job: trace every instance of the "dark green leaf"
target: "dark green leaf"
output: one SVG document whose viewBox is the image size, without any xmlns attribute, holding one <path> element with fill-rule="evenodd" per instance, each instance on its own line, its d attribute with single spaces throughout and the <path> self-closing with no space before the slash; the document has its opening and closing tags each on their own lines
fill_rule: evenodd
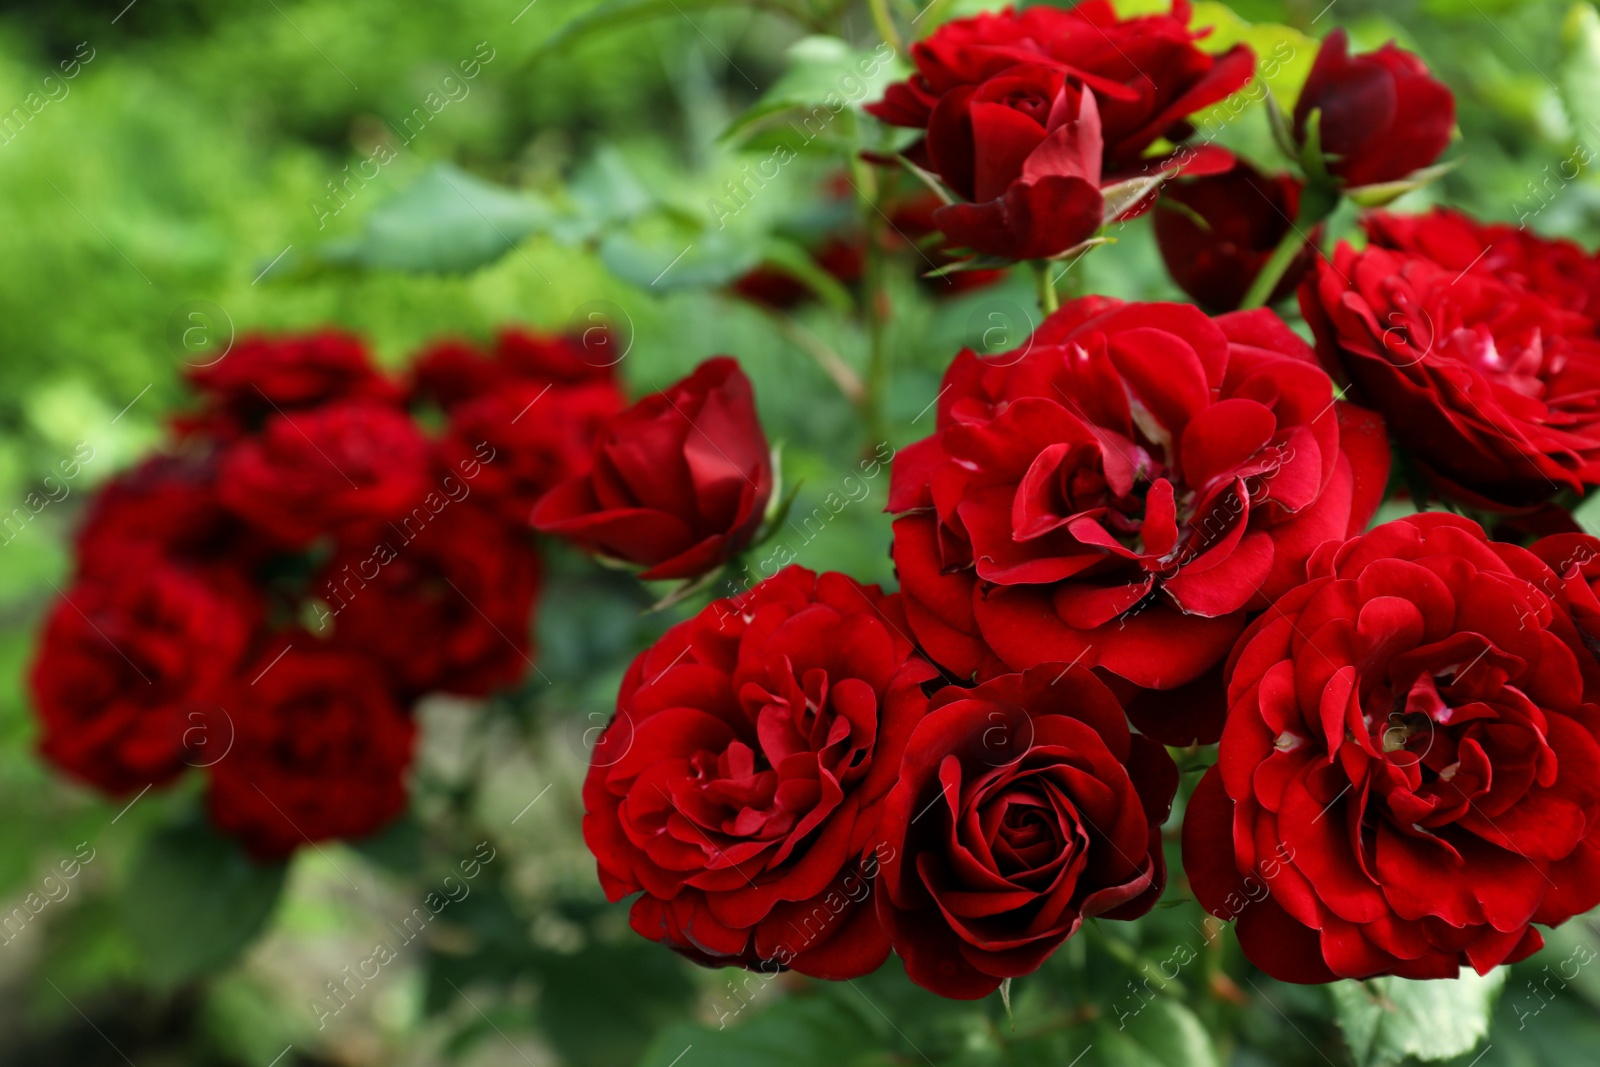
<svg viewBox="0 0 1600 1067">
<path fill-rule="evenodd" d="M 233 960 L 265 927 L 284 885 L 287 863 L 261 864 L 251 859 L 234 840 L 220 835 L 199 820 L 159 830 L 147 839 L 134 861 L 122 894 L 123 918 L 150 977 L 161 985 L 174 985 L 202 973 L 217 970 Z"/>
</svg>

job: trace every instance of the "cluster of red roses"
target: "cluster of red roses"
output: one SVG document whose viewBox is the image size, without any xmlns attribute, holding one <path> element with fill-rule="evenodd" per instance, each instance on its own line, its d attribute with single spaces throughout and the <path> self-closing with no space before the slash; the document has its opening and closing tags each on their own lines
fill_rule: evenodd
<svg viewBox="0 0 1600 1067">
<path fill-rule="evenodd" d="M 211 820 L 263 859 L 285 855 L 306 842 L 371 833 L 403 810 L 415 731 L 409 706 L 430 690 L 478 695 L 517 679 L 530 659 L 529 632 L 540 580 L 539 560 L 525 531 L 529 500 L 582 464 L 595 429 L 624 405 L 610 373 L 590 366 L 578 344 L 507 332 L 489 354 L 448 343 L 426 353 L 407 387 L 378 372 L 360 340 L 337 333 L 246 340 L 189 377 L 200 404 L 175 420 L 175 447 L 114 480 L 95 500 L 77 541 L 77 576 L 49 618 L 31 678 L 46 757 L 76 777 L 116 795 L 170 782 L 190 767 L 205 768 Z M 513 422 L 517 409 L 550 388 L 562 391 L 540 417 Z M 416 416 L 434 404 L 446 412 L 444 433 L 430 438 Z"/>
<path fill-rule="evenodd" d="M 1019 350 L 996 356 L 958 355 L 944 377 L 934 434 L 898 452 L 890 485 L 899 594 L 794 566 L 676 626 L 632 664 L 585 784 L 585 834 L 612 900 L 635 894 L 633 928 L 697 961 L 850 979 L 899 954 L 912 980 L 947 997 L 976 998 L 1037 967 L 1089 917 L 1136 918 L 1166 887 L 1160 835 L 1181 776 L 1163 745 L 1221 744 L 1184 812 L 1183 865 L 1202 906 L 1236 925 L 1246 955 L 1276 978 L 1449 977 L 1522 959 L 1543 944 L 1537 931 L 1600 904 L 1600 546 L 1550 499 L 1600 482 L 1593 361 L 1598 264 L 1577 247 L 1443 213 L 1367 218 L 1368 250 L 1341 246 L 1300 288 L 1315 350 L 1268 309 L 1208 315 L 1194 306 L 1080 298 L 1050 315 Z M 1250 52 L 1200 53 L 1181 0 L 1170 15 L 1122 20 L 1093 0 L 1066 12 L 1044 6 L 951 22 L 912 50 L 919 73 L 870 110 L 927 134 L 914 155 L 964 200 L 936 212 L 937 225 L 967 248 L 1013 259 L 1059 255 L 1102 225 L 1105 177 L 1217 163 L 1207 148 L 1148 159 L 1156 140 L 1183 141 L 1187 117 L 1250 79 Z M 1453 129 L 1453 98 L 1413 57 L 1392 47 L 1352 58 L 1338 32 L 1326 41 L 1295 112 L 1293 135 L 1336 190 L 1397 182 L 1437 157 Z M 1467 507 L 1517 512 L 1525 528 L 1561 531 L 1524 549 L 1453 513 L 1422 513 L 1365 531 L 1389 486 L 1391 437 L 1440 495 Z M 1258 269 L 1242 252 L 1278 242 L 1218 226 L 1205 240 L 1239 245 L 1202 271 L 1249 275 L 1217 305 L 1236 304 Z M 1272 190 L 1223 161 L 1251 193 L 1215 186 L 1189 205 L 1192 215 L 1239 213 Z M 1289 215 L 1300 186 L 1276 192 Z"/>
</svg>

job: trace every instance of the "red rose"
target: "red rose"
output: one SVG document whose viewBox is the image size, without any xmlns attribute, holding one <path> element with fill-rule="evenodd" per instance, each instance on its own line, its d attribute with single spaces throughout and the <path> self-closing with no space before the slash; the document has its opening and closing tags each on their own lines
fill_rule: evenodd
<svg viewBox="0 0 1600 1067">
<path fill-rule="evenodd" d="M 544 496 L 533 511 L 533 523 L 541 531 L 562 536 L 590 552 L 646 567 L 641 579 L 687 578 L 705 573 L 730 558 L 747 544 L 762 520 L 774 481 L 767 441 L 757 415 L 750 383 L 732 357 L 717 357 L 703 362 L 690 376 L 644 399 L 613 419 L 595 443 L 591 471 L 562 483 Z"/>
<path fill-rule="evenodd" d="M 998 283 L 1006 277 L 1005 269 L 966 270 L 949 273 L 938 277 L 926 277 L 927 272 L 953 263 L 962 258 L 948 241 L 929 242 L 940 231 L 932 216 L 945 204 L 933 190 L 924 191 L 893 202 L 885 209 L 889 219 L 889 230 L 884 236 L 894 250 L 906 252 L 918 269 L 918 282 L 924 290 L 936 296 L 953 296 Z"/>
<path fill-rule="evenodd" d="M 1118 174 L 1141 170 L 1150 163 L 1143 156 L 1156 140 L 1182 141 L 1193 132 L 1188 117 L 1228 97 L 1249 83 L 1254 70 L 1254 54 L 1242 43 L 1219 57 L 1201 51 L 1193 43 L 1205 35 L 1188 29 L 1192 11 L 1188 0 L 1174 0 L 1171 13 L 1119 18 L 1109 0 L 1087 0 L 1068 10 L 1039 5 L 1018 13 L 1013 9 L 950 21 L 911 48 L 917 75 L 889 88 L 884 99 L 866 110 L 895 126 L 926 127 L 942 96 L 960 87 L 976 85 L 1020 64 L 1047 66 L 1071 77 L 1097 95 L 1104 136 L 1106 170 Z M 1225 167 L 1232 156 L 1210 146 L 1184 155 L 1190 168 Z"/>
<path fill-rule="evenodd" d="M 363 399 L 389 403 L 398 401 L 401 390 L 376 370 L 366 347 L 359 338 L 333 330 L 303 335 L 244 337 L 215 362 L 191 371 L 188 377 L 205 402 L 199 416 L 181 416 L 179 427 L 225 437 L 255 430 L 273 414 L 318 406 L 337 400 Z"/>
<path fill-rule="evenodd" d="M 1154 219 L 1155 236 L 1169 273 L 1182 290 L 1211 311 L 1230 311 L 1239 308 L 1251 285 L 1297 217 L 1302 185 L 1289 175 L 1268 177 L 1242 161 L 1227 173 L 1168 183 L 1163 188 Z M 1270 304 L 1289 296 L 1314 263 L 1319 230 L 1314 230 L 1269 297 Z"/>
<path fill-rule="evenodd" d="M 1160 833 L 1177 786 L 1178 770 L 1160 744 L 1130 732 L 1120 706 L 1105 686 L 1083 667 L 1051 665 L 994 679 L 970 690 L 949 686 L 935 695 L 909 741 L 880 823 L 883 859 L 877 913 L 912 981 L 942 996 L 973 1000 L 993 992 L 1004 979 L 1033 973 L 1089 917 L 1132 919 L 1151 909 L 1166 884 Z"/>
<path fill-rule="evenodd" d="M 1426 66 L 1416 55 L 1398 48 L 1392 41 L 1377 51 L 1350 56 L 1346 31 L 1336 28 L 1324 40 L 1297 102 L 1293 117 L 1295 139 L 1303 145 L 1310 114 L 1320 111 L 1320 146 L 1329 172 L 1348 186 L 1359 187 L 1400 180 L 1435 161 L 1448 145 L 1455 123 L 1455 101 L 1449 88 L 1431 76 Z"/>
<path fill-rule="evenodd" d="M 1600 903 L 1600 708 L 1594 703 L 1600 672 L 1567 613 L 1555 574 L 1525 549 L 1490 541 L 1476 523 L 1436 511 L 1397 520 L 1343 544 L 1325 544 L 1310 561 L 1310 581 L 1286 594 L 1241 637 L 1228 663 L 1228 723 L 1217 759 L 1191 800 L 1184 819 L 1184 864 L 1199 902 L 1216 916 L 1237 920 L 1238 939 L 1250 960 L 1281 981 L 1316 982 L 1390 974 L 1414 979 L 1455 977 L 1463 965 L 1482 972 L 1526 957 L 1544 943 L 1530 923 L 1555 925 Z"/>
<path fill-rule="evenodd" d="M 1544 537 L 1532 544 L 1529 550 L 1550 567 L 1564 592 L 1567 606 L 1587 649 L 1600 657 L 1600 540 L 1588 534 L 1568 532 Z M 1556 587 L 1545 585 L 1542 590 L 1553 596 L 1557 595 Z"/>
<path fill-rule="evenodd" d="M 157 455 L 116 477 L 95 494 L 76 540 L 76 562 L 83 573 L 109 572 L 113 576 L 125 567 L 125 554 L 136 546 L 199 566 L 218 565 L 231 568 L 260 559 L 269 549 L 258 537 L 252 537 L 239 519 L 221 505 L 216 490 L 216 462 L 208 457 Z"/>
<path fill-rule="evenodd" d="M 1324 260 L 1301 288 L 1300 302 L 1326 366 L 1347 373 L 1360 401 L 1382 412 L 1399 443 L 1415 455 L 1443 493 L 1478 507 L 1532 507 L 1566 486 L 1577 489 L 1600 480 L 1600 343 L 1593 339 L 1591 321 L 1481 274 L 1443 267 L 1423 257 L 1371 247 L 1360 254 L 1341 243 L 1331 264 Z"/>
<path fill-rule="evenodd" d="M 900 770 L 902 749 L 928 704 L 921 687 L 936 671 L 912 649 L 896 598 L 847 578 L 790 567 L 738 597 L 715 602 L 693 619 L 674 627 L 632 664 L 621 686 L 616 716 L 600 740 L 584 787 L 584 837 L 596 857 L 602 885 L 611 901 L 640 891 L 630 919 L 635 931 L 704 964 L 793 969 L 818 978 L 852 978 L 877 969 L 890 950 L 868 898 L 878 863 L 879 812 Z"/>
<path fill-rule="evenodd" d="M 403 811 L 407 800 L 405 776 L 412 754 L 416 726 L 391 695 L 383 673 L 362 657 L 325 647 L 310 635 L 295 632 L 269 643 L 266 654 L 240 675 L 226 708 L 236 736 L 230 752 L 211 766 L 208 805 L 212 821 L 221 831 L 238 837 L 253 855 L 264 860 L 285 857 L 301 846 L 335 838 L 358 838 L 376 831 Z"/>
<path fill-rule="evenodd" d="M 618 342 L 608 329 L 597 323 L 576 334 L 543 334 L 513 327 L 500 332 L 488 350 L 468 341 L 446 340 L 433 344 L 417 358 L 411 374 L 410 394 L 413 399 L 430 401 L 448 409 L 460 402 L 483 396 L 516 381 L 562 386 L 615 381 L 613 368 L 626 353 L 615 350 Z"/>
<path fill-rule="evenodd" d="M 929 118 L 926 151 L 932 166 L 954 193 L 970 202 L 943 206 L 932 214 L 935 223 L 953 243 L 984 254 L 1017 260 L 1055 256 L 1091 238 L 1102 224 L 1105 204 L 1100 190 L 1102 142 L 1095 96 L 1070 84 L 1061 71 L 1041 66 L 1014 66 L 981 83 L 956 87 L 941 97 Z"/>
<path fill-rule="evenodd" d="M 401 410 L 355 401 L 270 417 L 259 435 L 233 443 L 222 456 L 217 495 L 230 510 L 291 547 L 302 547 L 318 536 L 355 526 L 369 527 L 394 518 L 420 503 L 429 490 L 431 450 L 410 418 Z"/>
<path fill-rule="evenodd" d="M 910 622 L 927 653 L 958 676 L 983 679 L 1048 662 L 1080 662 L 1154 691 L 1184 686 L 1220 663 L 1252 612 L 1303 579 L 1305 561 L 1318 543 L 1362 529 L 1382 497 L 1390 453 L 1380 422 L 1369 413 L 1335 401 L 1332 384 L 1307 347 L 1270 311 L 1239 312 L 1212 320 L 1191 305 L 1133 304 L 1090 296 L 1048 317 L 1022 349 L 994 358 L 961 352 L 945 376 L 935 433 L 896 455 L 888 510 L 896 513 L 894 553 Z M 1139 715 L 1140 729 L 1176 744 L 1217 732 L 1221 724 L 1197 721 L 1186 696 L 1168 714 Z"/>
<path fill-rule="evenodd" d="M 243 583 L 214 572 L 201 576 L 138 548 L 118 554 L 118 568 L 87 576 L 69 588 L 48 618 L 30 675 L 30 686 L 42 727 L 40 749 L 46 759 L 79 778 L 115 795 L 170 781 L 183 771 L 190 753 L 191 728 L 204 725 L 216 712 L 223 688 L 245 652 L 262 612 L 258 601 Z"/>
<path fill-rule="evenodd" d="M 1452 209 L 1438 207 L 1422 215 L 1399 215 L 1382 212 L 1370 213 L 1362 220 L 1371 244 L 1421 255 L 1454 272 L 1469 270 L 1497 279 L 1517 289 L 1533 292 L 1558 307 L 1594 318 L 1600 317 L 1600 262 L 1571 239 L 1544 237 L 1522 228 L 1502 223 L 1483 223 Z"/>
<path fill-rule="evenodd" d="M 532 620 L 540 582 L 539 562 L 525 528 L 511 527 L 476 504 L 435 497 L 437 512 L 424 505 L 379 531 L 375 539 L 347 541 L 329 562 L 312 591 L 327 605 L 318 625 L 331 623 L 334 643 L 371 656 L 407 694 L 420 694 L 435 690 L 478 696 L 518 680 L 531 665 Z"/>
<path fill-rule="evenodd" d="M 448 428 L 438 448 L 445 464 L 461 472 L 478 471 L 471 486 L 498 510 L 507 522 L 525 527 L 535 504 L 548 490 L 563 481 L 589 472 L 594 443 L 611 419 L 627 406 L 619 388 L 609 379 L 576 385 L 556 385 L 522 381 L 507 383 L 495 391 L 460 403 L 450 409 Z"/>
</svg>

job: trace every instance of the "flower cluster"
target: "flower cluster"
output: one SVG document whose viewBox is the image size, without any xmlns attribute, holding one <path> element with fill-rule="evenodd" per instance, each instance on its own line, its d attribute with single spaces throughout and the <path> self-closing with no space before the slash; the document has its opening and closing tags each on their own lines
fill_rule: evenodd
<svg viewBox="0 0 1600 1067">
<path fill-rule="evenodd" d="M 94 501 L 77 539 L 77 575 L 50 614 L 31 676 L 44 756 L 87 784 L 120 796 L 171 782 L 191 767 L 204 770 L 211 820 L 262 858 L 282 857 L 307 842 L 369 834 L 403 810 L 416 731 L 411 708 L 430 691 L 477 695 L 517 681 L 532 662 L 531 628 L 540 586 L 540 561 L 526 526 L 531 503 L 556 483 L 587 470 L 591 439 L 624 402 L 613 376 L 574 340 L 507 331 L 488 353 L 453 341 L 429 349 L 406 384 L 379 372 L 360 340 L 340 333 L 248 338 L 190 378 L 198 403 L 176 419 L 174 448 L 111 481 Z M 430 435 L 418 417 L 432 405 L 444 409 L 444 432 Z M 518 419 L 503 407 L 546 394 L 545 406 Z"/>
</svg>

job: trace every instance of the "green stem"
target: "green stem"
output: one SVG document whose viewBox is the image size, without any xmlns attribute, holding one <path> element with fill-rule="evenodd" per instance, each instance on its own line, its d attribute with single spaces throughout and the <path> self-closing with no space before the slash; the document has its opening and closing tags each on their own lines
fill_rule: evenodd
<svg viewBox="0 0 1600 1067">
<path fill-rule="evenodd" d="M 859 150 L 851 153 L 850 166 L 866 233 L 866 246 L 863 273 L 863 300 L 869 338 L 869 356 L 861 402 L 868 438 L 864 446 L 869 452 L 888 437 L 886 406 L 891 377 L 887 332 L 887 296 L 884 290 L 883 224 L 884 217 L 877 203 L 877 180 L 872 168 L 862 159 Z"/>
<path fill-rule="evenodd" d="M 1322 187 L 1314 182 L 1307 185 L 1303 191 L 1297 216 L 1248 290 L 1240 309 L 1247 310 L 1266 306 L 1273 292 L 1305 245 L 1316 226 L 1332 213 L 1339 203 L 1339 191 Z"/>
<path fill-rule="evenodd" d="M 874 25 L 878 32 L 895 53 L 900 53 L 903 46 L 888 8 L 887 0 L 869 0 L 869 7 Z"/>
<path fill-rule="evenodd" d="M 1046 260 L 1034 260 L 1032 264 L 1036 279 L 1038 298 L 1041 310 L 1046 316 L 1059 309 L 1059 298 L 1052 277 L 1052 263 Z"/>
</svg>

